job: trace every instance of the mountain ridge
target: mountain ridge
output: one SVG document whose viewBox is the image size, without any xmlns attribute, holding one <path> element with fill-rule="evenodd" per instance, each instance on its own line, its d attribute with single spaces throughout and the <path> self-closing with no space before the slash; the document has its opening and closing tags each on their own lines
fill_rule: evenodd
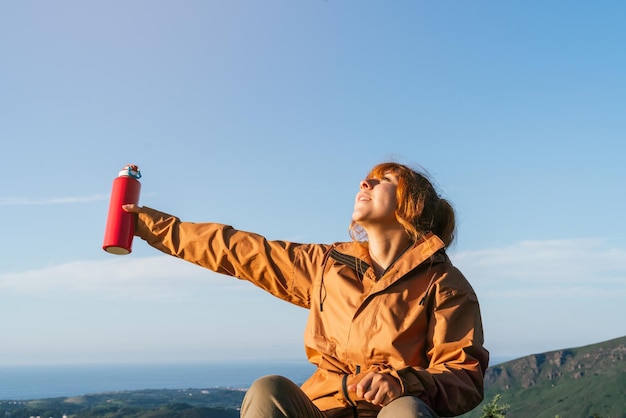
<svg viewBox="0 0 626 418">
<path fill-rule="evenodd" d="M 626 418 L 626 335 L 613 339 L 579 347 L 562 349 L 526 356 L 489 367 L 485 375 L 485 400 L 474 410 L 461 416 L 469 418 L 480 417 L 484 405 L 493 399 L 496 394 L 501 396 L 501 403 L 510 405 L 510 409 L 506 416 L 511 418 L 522 417 L 553 418 L 558 415 L 562 417 L 579 417 L 584 418 L 596 416 Z"/>
</svg>

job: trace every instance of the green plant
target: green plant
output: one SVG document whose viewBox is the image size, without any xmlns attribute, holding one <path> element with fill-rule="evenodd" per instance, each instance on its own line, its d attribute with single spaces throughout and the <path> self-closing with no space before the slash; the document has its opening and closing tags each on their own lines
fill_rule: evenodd
<svg viewBox="0 0 626 418">
<path fill-rule="evenodd" d="M 482 410 L 483 414 L 482 414 L 481 418 L 505 418 L 505 416 L 510 407 L 508 404 L 499 404 L 501 396 L 500 394 L 496 394 L 493 398 L 488 404 L 484 405 Z"/>
</svg>

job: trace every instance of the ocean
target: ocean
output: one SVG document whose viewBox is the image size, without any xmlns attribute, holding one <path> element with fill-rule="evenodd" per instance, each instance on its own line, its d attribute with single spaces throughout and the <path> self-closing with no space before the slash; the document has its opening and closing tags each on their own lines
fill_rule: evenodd
<svg viewBox="0 0 626 418">
<path fill-rule="evenodd" d="M 210 388 L 221 387 L 245 389 L 257 378 L 269 374 L 278 374 L 289 378 L 298 384 L 303 382 L 315 369 L 308 362 L 264 362 L 181 364 L 113 364 L 81 365 L 36 365 L 0 366 L 0 400 L 26 400 L 76 396 L 94 393 L 149 389 L 165 389 Z"/>
<path fill-rule="evenodd" d="M 28 400 L 61 397 L 67 397 L 106 392 L 149 389 L 184 389 L 195 388 L 199 389 L 220 387 L 242 389 L 248 388 L 255 379 L 264 375 L 275 374 L 284 376 L 299 384 L 303 382 L 313 373 L 315 367 L 305 361 L 294 361 L 290 362 L 250 362 L 228 363 L 172 364 L 116 364 L 60 365 L 38 365 L 0 366 L 0 401 L 9 400 Z M 502 358 L 492 362 L 492 365 L 511 358 Z"/>
</svg>

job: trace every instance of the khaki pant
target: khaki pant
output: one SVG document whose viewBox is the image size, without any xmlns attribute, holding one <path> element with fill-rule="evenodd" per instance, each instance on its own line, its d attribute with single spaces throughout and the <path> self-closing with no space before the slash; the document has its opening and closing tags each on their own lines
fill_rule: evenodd
<svg viewBox="0 0 626 418">
<path fill-rule="evenodd" d="M 436 414 L 421 399 L 411 396 L 400 397 L 394 400 L 377 412 L 370 409 L 362 409 L 357 407 L 357 411 L 350 407 L 327 411 L 320 411 L 307 396 L 297 385 L 286 378 L 272 375 L 263 377 L 255 381 L 245 395 L 241 409 L 241 418 L 360 418 L 416 418 L 420 417 L 437 418 Z"/>
</svg>

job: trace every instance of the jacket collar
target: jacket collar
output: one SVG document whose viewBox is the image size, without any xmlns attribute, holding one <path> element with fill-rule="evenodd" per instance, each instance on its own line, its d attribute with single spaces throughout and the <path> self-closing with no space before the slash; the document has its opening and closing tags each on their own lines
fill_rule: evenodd
<svg viewBox="0 0 626 418">
<path fill-rule="evenodd" d="M 429 233 L 403 253 L 385 273 L 380 279 L 381 285 L 385 286 L 405 275 L 423 263 L 445 247 L 443 241 L 437 236 L 432 233 Z M 367 249 L 367 245 L 360 243 L 349 242 L 336 245 L 331 251 L 329 255 L 334 261 L 347 266 L 355 270 L 360 277 L 364 277 L 367 271 L 370 267 L 370 257 Z"/>
</svg>

